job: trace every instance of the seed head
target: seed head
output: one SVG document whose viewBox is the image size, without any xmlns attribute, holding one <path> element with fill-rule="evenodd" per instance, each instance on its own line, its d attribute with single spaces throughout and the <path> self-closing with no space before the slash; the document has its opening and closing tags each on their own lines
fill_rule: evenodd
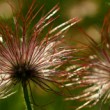
<svg viewBox="0 0 110 110">
<path fill-rule="evenodd" d="M 43 90 L 48 91 L 52 91 L 56 92 L 48 85 L 48 82 L 53 83 L 57 83 L 57 80 L 54 80 L 55 77 L 59 76 L 64 73 L 68 73 L 67 72 L 61 69 L 59 69 L 63 64 L 67 62 L 71 53 L 71 49 L 65 46 L 62 46 L 63 40 L 65 30 L 66 30 L 80 20 L 76 18 L 74 18 L 58 26 L 51 30 L 48 30 L 45 36 L 45 37 L 42 38 L 42 33 L 45 28 L 46 27 L 58 17 L 53 17 L 59 9 L 58 5 L 57 5 L 50 10 L 47 14 L 40 18 L 40 20 L 32 27 L 30 32 L 30 27 L 38 14 L 43 9 L 43 5 L 33 16 L 33 11 L 35 11 L 35 0 L 33 0 L 33 1 L 26 15 L 25 16 L 21 13 L 22 11 L 21 10 L 15 15 L 11 21 L 11 25 L 5 24 L 7 23 L 0 22 L 0 34 L 2 38 L 2 40 L 0 43 L 0 98 L 4 98 L 12 94 L 13 92 L 14 87 L 19 84 L 25 85 L 29 88 L 31 89 L 30 84 L 31 86 L 31 82 L 42 88 Z"/>
<path fill-rule="evenodd" d="M 110 13 L 107 13 L 109 14 L 105 17 L 104 22 L 102 29 L 101 36 L 101 41 L 102 42 L 98 43 L 91 38 L 91 37 L 87 35 L 87 37 L 89 40 L 91 45 L 89 46 L 86 45 L 86 51 L 79 51 L 83 53 L 82 56 L 77 57 L 77 62 L 75 66 L 74 64 L 74 68 L 67 69 L 72 71 L 73 69 L 74 73 L 69 75 L 68 80 L 69 78 L 71 82 L 66 84 L 65 86 L 69 86 L 75 90 L 76 92 L 77 88 L 80 92 L 78 92 L 77 96 L 66 98 L 66 100 L 80 100 L 80 101 L 82 105 L 77 108 L 76 110 L 79 110 L 85 107 L 91 107 L 95 105 L 99 102 L 101 103 L 101 105 L 105 104 L 109 99 L 110 101 L 110 35 L 109 37 L 110 31 Z M 80 93 L 81 91 L 81 95 Z M 89 52 L 91 53 L 88 53 Z"/>
</svg>

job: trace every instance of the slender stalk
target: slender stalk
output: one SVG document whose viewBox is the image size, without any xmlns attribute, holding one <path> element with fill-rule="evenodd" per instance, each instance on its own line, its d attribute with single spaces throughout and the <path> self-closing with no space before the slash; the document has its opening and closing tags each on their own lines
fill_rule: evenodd
<svg viewBox="0 0 110 110">
<path fill-rule="evenodd" d="M 26 84 L 22 84 L 23 92 L 26 105 L 27 109 L 28 110 L 32 110 L 32 106 L 31 105 L 29 96 L 28 92 L 28 88 L 27 88 Z"/>
</svg>

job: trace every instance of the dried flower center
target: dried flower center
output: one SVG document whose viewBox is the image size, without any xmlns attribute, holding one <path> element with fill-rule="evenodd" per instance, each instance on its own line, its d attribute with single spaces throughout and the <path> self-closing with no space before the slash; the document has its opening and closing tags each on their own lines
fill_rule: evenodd
<svg viewBox="0 0 110 110">
<path fill-rule="evenodd" d="M 31 78 L 34 77 L 35 71 L 35 69 L 30 66 L 25 65 L 27 64 L 21 64 L 23 65 L 18 65 L 14 67 L 14 71 L 13 78 L 14 78 L 20 81 L 25 82 Z"/>
</svg>

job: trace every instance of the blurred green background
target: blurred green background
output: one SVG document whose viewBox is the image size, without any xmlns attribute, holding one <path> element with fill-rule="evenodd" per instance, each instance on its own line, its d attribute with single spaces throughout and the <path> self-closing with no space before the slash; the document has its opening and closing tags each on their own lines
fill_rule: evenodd
<svg viewBox="0 0 110 110">
<path fill-rule="evenodd" d="M 110 7 L 110 0 L 36 0 L 36 5 L 38 5 L 38 8 L 44 4 L 45 6 L 43 10 L 43 14 L 44 13 L 48 12 L 51 8 L 57 4 L 59 4 L 60 10 L 57 14 L 61 16 L 54 22 L 54 26 L 56 26 L 63 22 L 76 16 L 79 17 L 83 18 L 83 19 L 78 25 L 78 26 L 83 27 L 84 30 L 92 37 L 97 41 L 101 40 L 100 39 L 100 32 L 104 17 L 108 11 Z M 44 92 L 38 88 L 37 90 L 36 87 L 33 93 L 37 104 L 42 106 L 39 109 L 39 107 L 35 107 L 35 110 L 71 110 L 71 107 L 74 106 L 78 105 L 78 102 L 74 101 L 64 101 L 64 99 L 62 96 Z M 0 100 L 0 110 L 25 110 L 25 106 L 24 105 L 22 91 L 20 87 L 19 86 L 14 89 L 16 89 L 16 93 L 8 98 L 6 99 Z M 13 11 L 8 2 L 12 2 L 16 8 L 17 9 L 17 0 L 0 0 L 0 17 L 7 20 L 11 18 L 13 15 Z M 65 38 L 67 39 L 67 43 L 71 45 L 80 45 L 76 42 L 74 41 L 78 40 L 84 40 L 82 41 L 87 42 L 84 36 L 77 30 L 76 26 L 73 26 L 66 34 Z M 101 104 L 99 103 L 98 105 L 91 108 L 90 110 L 100 110 L 100 108 Z M 108 110 L 110 109 L 109 106 L 110 104 L 108 103 L 101 109 L 104 110 Z M 29 6 L 28 0 L 27 1 L 23 6 L 24 7 L 28 6 L 26 5 L 28 4 Z M 88 110 L 88 108 L 84 108 L 83 110 Z M 43 107 L 43 104 L 44 105 L 46 106 Z M 40 16 L 37 17 L 40 18 Z"/>
</svg>

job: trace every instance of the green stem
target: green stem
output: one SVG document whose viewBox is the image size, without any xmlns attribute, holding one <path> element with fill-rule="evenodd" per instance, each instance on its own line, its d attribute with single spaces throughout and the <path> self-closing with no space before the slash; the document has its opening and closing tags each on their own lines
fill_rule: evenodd
<svg viewBox="0 0 110 110">
<path fill-rule="evenodd" d="M 26 105 L 27 109 L 28 110 L 32 110 L 32 109 L 29 96 L 28 91 L 27 85 L 26 84 L 22 84 L 23 92 Z"/>
</svg>

